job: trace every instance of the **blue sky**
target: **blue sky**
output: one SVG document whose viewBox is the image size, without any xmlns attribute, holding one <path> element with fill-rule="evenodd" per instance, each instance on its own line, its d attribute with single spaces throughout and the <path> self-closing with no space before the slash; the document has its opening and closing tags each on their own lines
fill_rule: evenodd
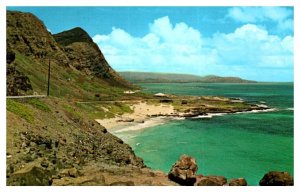
<svg viewBox="0 0 300 192">
<path fill-rule="evenodd" d="M 86 30 L 101 49 L 111 66 L 118 71 L 147 71 L 160 72 L 183 73 L 202 75 L 214 74 L 224 76 L 237 76 L 247 79 L 263 81 L 293 81 L 293 48 L 294 38 L 293 32 L 294 16 L 292 7 L 9 7 L 8 10 L 18 10 L 33 13 L 41 19 L 53 34 L 79 26 Z"/>
</svg>

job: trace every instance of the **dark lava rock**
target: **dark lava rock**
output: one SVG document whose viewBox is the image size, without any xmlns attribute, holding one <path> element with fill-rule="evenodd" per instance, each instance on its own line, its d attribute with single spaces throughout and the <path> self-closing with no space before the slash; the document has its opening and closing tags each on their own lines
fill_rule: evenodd
<svg viewBox="0 0 300 192">
<path fill-rule="evenodd" d="M 134 122 L 134 119 L 130 118 L 126 118 L 122 119 L 116 121 L 118 122 Z"/>
<path fill-rule="evenodd" d="M 184 105 L 188 104 L 188 101 L 187 100 L 183 100 L 182 99 L 181 104 Z"/>
<path fill-rule="evenodd" d="M 229 185 L 230 186 L 247 186 L 247 181 L 243 178 L 236 178 L 238 179 L 234 178 L 230 180 Z"/>
<path fill-rule="evenodd" d="M 222 186 L 226 184 L 227 183 L 227 179 L 225 177 L 221 176 L 197 176 L 197 181 L 195 185 L 198 186 Z"/>
<path fill-rule="evenodd" d="M 8 64 L 12 63 L 15 59 L 15 54 L 12 50 L 8 49 L 7 48 L 6 57 L 6 61 Z"/>
<path fill-rule="evenodd" d="M 190 186 L 194 185 L 194 184 L 196 181 L 196 172 L 198 168 L 197 164 L 195 159 L 191 157 L 186 155 L 182 155 L 178 161 L 173 165 L 168 175 L 168 178 L 173 181 L 181 185 Z"/>
<path fill-rule="evenodd" d="M 171 99 L 162 99 L 161 98 L 160 103 L 172 103 L 174 101 Z"/>
<path fill-rule="evenodd" d="M 287 172 L 271 171 L 269 172 L 263 176 L 259 183 L 260 186 L 293 186 L 294 184 L 293 177 Z"/>
</svg>

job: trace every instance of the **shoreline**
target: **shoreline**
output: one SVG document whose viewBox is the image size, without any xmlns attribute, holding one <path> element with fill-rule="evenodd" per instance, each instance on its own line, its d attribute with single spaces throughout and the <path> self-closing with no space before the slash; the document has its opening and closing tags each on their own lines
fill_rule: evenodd
<svg viewBox="0 0 300 192">
<path fill-rule="evenodd" d="M 232 115 L 237 114 L 256 113 L 260 113 L 276 111 L 276 108 L 269 108 L 266 104 L 260 109 L 251 109 L 243 111 L 231 112 L 225 112 L 207 113 L 193 116 L 189 113 L 181 113 L 176 111 L 172 105 L 162 104 L 159 105 L 149 104 L 145 102 L 140 102 L 131 105 L 130 107 L 133 111 L 133 113 L 127 113 L 117 116 L 113 118 L 105 119 L 95 119 L 97 122 L 106 128 L 112 133 L 116 133 L 116 134 L 124 132 L 143 130 L 144 129 L 149 128 L 167 123 L 171 121 L 190 119 L 208 119 L 212 118 L 216 116 Z M 262 106 L 256 105 L 260 108 Z"/>
</svg>

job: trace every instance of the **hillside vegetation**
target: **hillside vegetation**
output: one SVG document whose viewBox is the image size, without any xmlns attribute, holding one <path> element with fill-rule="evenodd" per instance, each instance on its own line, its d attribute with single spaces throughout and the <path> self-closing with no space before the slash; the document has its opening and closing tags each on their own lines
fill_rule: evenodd
<svg viewBox="0 0 300 192">
<path fill-rule="evenodd" d="M 205 76 L 201 76 L 186 74 L 161 73 L 143 72 L 119 72 L 121 76 L 127 80 L 132 83 L 187 83 L 191 82 L 208 83 L 255 83 L 255 81 L 245 80 L 238 77 L 223 77 L 212 75 Z"/>
<path fill-rule="evenodd" d="M 175 185 L 162 174 L 156 174 L 144 165 L 143 160 L 135 155 L 130 146 L 115 136 L 111 134 L 102 126 L 94 121 L 94 117 L 101 118 L 112 117 L 117 114 L 130 113 L 131 109 L 126 104 L 118 102 L 118 100 L 132 100 L 146 98 L 147 94 L 139 93 L 132 95 L 125 95 L 124 91 L 137 88 L 116 73 L 108 64 L 100 50 L 83 29 L 77 28 L 60 33 L 54 36 L 48 32 L 44 24 L 34 14 L 12 11 L 7 11 L 7 95 L 43 95 L 47 93 L 47 78 L 49 62 L 51 66 L 50 91 L 50 97 L 40 98 L 6 99 L 6 113 L 7 124 L 6 147 L 6 171 L 7 185 L 148 185 L 152 183 L 158 185 Z M 110 100 L 106 103 L 91 104 L 77 103 L 82 100 L 97 101 Z M 158 180 L 153 179 L 149 182 L 149 178 L 158 176 Z"/>
</svg>

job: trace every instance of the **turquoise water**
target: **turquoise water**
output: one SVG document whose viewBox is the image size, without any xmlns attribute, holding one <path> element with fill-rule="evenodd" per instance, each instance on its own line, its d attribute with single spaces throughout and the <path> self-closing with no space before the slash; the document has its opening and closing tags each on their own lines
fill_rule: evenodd
<svg viewBox="0 0 300 192">
<path fill-rule="evenodd" d="M 251 102 L 258 102 L 262 101 L 271 107 L 279 109 L 273 112 L 241 114 L 236 114 L 212 117 L 212 119 L 201 119 L 172 121 L 166 124 L 138 131 L 124 132 L 118 135 L 126 140 L 133 148 L 136 154 L 144 159 L 146 165 L 154 169 L 159 169 L 167 173 L 170 169 L 173 163 L 178 159 L 181 154 L 187 154 L 195 157 L 199 168 L 197 174 L 214 175 L 223 175 L 229 179 L 232 178 L 245 177 L 249 185 L 256 185 L 266 172 L 273 170 L 287 171 L 293 175 L 293 83 L 237 84 L 209 84 L 187 83 L 185 84 L 140 84 L 147 92 L 155 93 L 160 92 L 187 95 L 215 95 L 231 97 L 238 97 Z"/>
</svg>

